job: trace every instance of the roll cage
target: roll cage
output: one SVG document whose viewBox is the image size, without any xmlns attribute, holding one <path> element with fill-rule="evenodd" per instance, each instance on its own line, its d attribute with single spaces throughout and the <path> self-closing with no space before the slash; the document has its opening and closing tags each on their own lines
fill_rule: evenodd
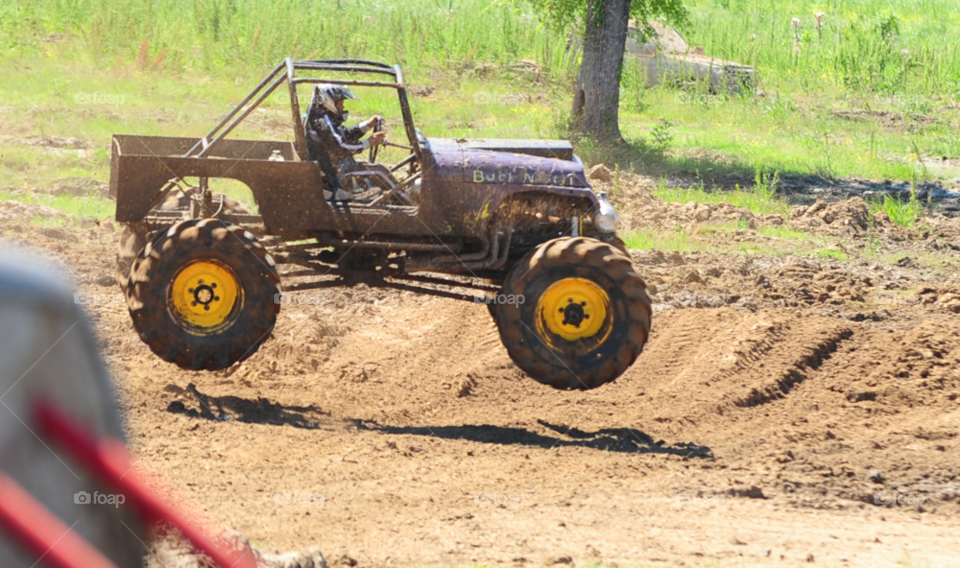
<svg viewBox="0 0 960 568">
<path fill-rule="evenodd" d="M 289 92 L 292 123 L 295 139 L 295 149 L 301 160 L 305 161 L 309 159 L 306 142 L 303 132 L 303 121 L 297 91 L 297 85 L 324 83 L 352 86 L 387 87 L 397 90 L 406 136 L 417 161 L 421 161 L 421 149 L 407 98 L 402 72 L 399 66 L 357 59 L 313 60 L 294 61 L 288 56 L 214 127 L 192 147 L 183 157 L 204 157 L 277 89 L 286 82 Z M 296 71 L 327 71 L 388 76 L 393 81 L 383 81 L 318 77 L 298 77 Z"/>
</svg>

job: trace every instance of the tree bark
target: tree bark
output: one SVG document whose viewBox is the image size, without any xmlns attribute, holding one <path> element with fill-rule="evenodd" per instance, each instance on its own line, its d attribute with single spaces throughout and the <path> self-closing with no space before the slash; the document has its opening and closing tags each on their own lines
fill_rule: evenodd
<svg viewBox="0 0 960 568">
<path fill-rule="evenodd" d="M 628 27 L 631 0 L 589 0 L 584 38 L 583 53 L 574 95 L 571 121 L 574 132 L 593 137 L 602 142 L 617 142 L 622 140 L 618 122 L 620 78 Z"/>
</svg>

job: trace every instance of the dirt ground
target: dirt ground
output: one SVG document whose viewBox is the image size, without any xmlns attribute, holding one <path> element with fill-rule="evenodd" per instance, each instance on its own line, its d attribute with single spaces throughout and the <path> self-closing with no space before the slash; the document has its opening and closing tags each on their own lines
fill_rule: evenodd
<svg viewBox="0 0 960 568">
<path fill-rule="evenodd" d="M 86 228 L 47 228 L 5 224 L 7 242 L 26 242 L 63 262 L 84 298 L 119 390 L 133 452 L 220 525 L 238 530 L 263 549 L 298 550 L 319 546 L 331 566 L 595 565 L 614 566 L 960 566 L 960 399 L 960 278 L 914 263 L 888 265 L 809 258 L 633 251 L 635 263 L 656 292 L 652 339 L 631 369 L 614 383 L 589 392 L 557 392 L 524 376 L 509 360 L 484 306 L 363 287 L 307 293 L 282 309 L 272 338 L 244 364 L 223 372 L 185 372 L 156 358 L 136 336 L 113 276 L 116 230 L 107 223 Z"/>
</svg>

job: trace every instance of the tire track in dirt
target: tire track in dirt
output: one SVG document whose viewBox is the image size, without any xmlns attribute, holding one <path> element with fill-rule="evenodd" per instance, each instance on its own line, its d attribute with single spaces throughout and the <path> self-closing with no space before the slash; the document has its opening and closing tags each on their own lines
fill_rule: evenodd
<svg viewBox="0 0 960 568">
<path fill-rule="evenodd" d="M 824 361 L 836 351 L 840 343 L 848 339 L 853 335 L 853 331 L 845 326 L 838 326 L 836 330 L 816 331 L 820 338 L 803 346 L 806 353 L 802 353 L 793 363 L 788 365 L 782 371 L 779 377 L 767 382 L 759 388 L 753 388 L 748 396 L 734 401 L 735 405 L 741 407 L 758 406 L 772 401 L 781 399 L 788 395 L 795 386 L 807 379 L 810 373 L 818 370 Z M 781 338 L 785 337 L 789 338 L 789 329 L 779 334 Z M 754 364 L 761 359 L 758 355 L 751 359 Z M 768 349 L 773 349 L 771 344 Z"/>
</svg>

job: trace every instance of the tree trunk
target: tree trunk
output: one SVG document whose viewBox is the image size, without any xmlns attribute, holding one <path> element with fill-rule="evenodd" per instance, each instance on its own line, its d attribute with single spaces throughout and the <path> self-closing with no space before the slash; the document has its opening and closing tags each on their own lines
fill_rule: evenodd
<svg viewBox="0 0 960 568">
<path fill-rule="evenodd" d="M 579 70 L 572 110 L 572 125 L 575 132 L 593 137 L 603 142 L 616 142 L 622 140 L 618 122 L 620 76 L 627 34 L 631 0 L 589 0 L 581 66 Z"/>
</svg>

